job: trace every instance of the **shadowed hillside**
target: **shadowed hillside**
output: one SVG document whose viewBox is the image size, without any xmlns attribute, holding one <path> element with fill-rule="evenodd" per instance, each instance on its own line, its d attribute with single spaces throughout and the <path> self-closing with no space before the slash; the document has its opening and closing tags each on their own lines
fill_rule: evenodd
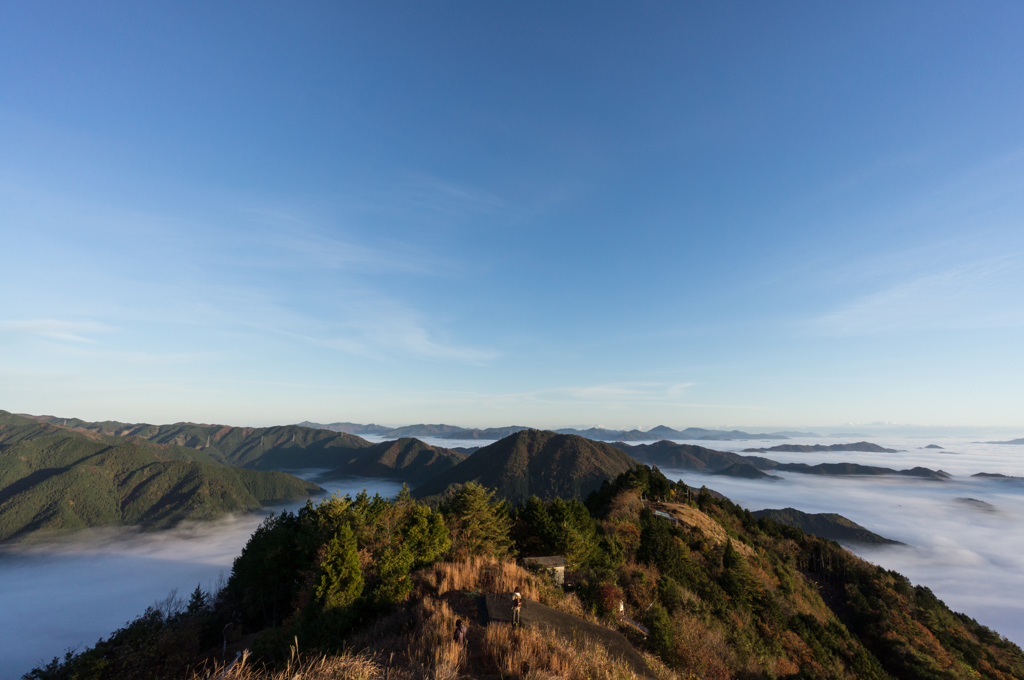
<svg viewBox="0 0 1024 680">
<path fill-rule="evenodd" d="M 497 490 L 498 495 L 513 502 L 520 502 L 532 495 L 545 499 L 560 497 L 568 498 L 581 497 L 600 486 L 602 481 L 612 478 L 636 465 L 636 461 L 618 449 L 606 444 L 585 439 L 575 435 L 564 435 L 548 431 L 524 430 L 478 450 L 463 463 L 433 478 L 416 489 L 416 497 L 425 497 L 442 493 L 451 485 L 474 481 Z"/>
<path fill-rule="evenodd" d="M 824 463 L 811 466 L 803 463 L 790 463 L 782 464 L 766 459 L 758 459 L 757 467 L 779 471 L 828 476 L 865 476 L 894 475 L 914 477 L 936 481 L 945 481 L 951 478 L 949 474 L 941 470 L 937 471 L 922 467 L 900 470 L 889 468 L 848 463 Z"/>
<path fill-rule="evenodd" d="M 747 457 L 734 453 L 715 450 L 695 445 L 681 444 L 670 441 L 665 440 L 650 444 L 631 445 L 620 442 L 611 445 L 622 450 L 635 459 L 650 465 L 655 465 L 659 467 L 709 471 L 720 470 L 734 464 L 747 464 L 751 462 Z"/>
<path fill-rule="evenodd" d="M 321 479 L 334 479 L 347 476 L 380 477 L 401 479 L 415 485 L 423 482 L 438 474 L 448 470 L 466 459 L 468 455 L 453 450 L 429 445 L 417 439 L 403 438 L 395 441 L 387 441 L 354 452 L 354 457 L 328 473 L 323 474 Z"/>
</svg>

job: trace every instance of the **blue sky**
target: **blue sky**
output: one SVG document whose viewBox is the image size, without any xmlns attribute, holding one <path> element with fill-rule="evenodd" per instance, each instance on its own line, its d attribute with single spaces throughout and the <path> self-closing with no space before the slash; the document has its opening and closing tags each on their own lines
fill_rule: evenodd
<svg viewBox="0 0 1024 680">
<path fill-rule="evenodd" d="M 496 3 L 105 3 L 10 3 L 0 6 L 0 409 L 158 423 L 182 420 L 260 425 L 301 421 L 446 422 L 466 425 L 807 426 L 875 422 L 1024 427 L 1024 124 L 1024 6 L 1012 3 Z"/>
</svg>

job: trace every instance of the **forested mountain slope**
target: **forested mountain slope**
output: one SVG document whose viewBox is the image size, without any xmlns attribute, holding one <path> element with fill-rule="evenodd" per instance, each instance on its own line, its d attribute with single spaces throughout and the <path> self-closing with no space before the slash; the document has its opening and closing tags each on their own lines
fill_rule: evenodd
<svg viewBox="0 0 1024 680">
<path fill-rule="evenodd" d="M 751 462 L 747 457 L 731 452 L 719 451 L 696 445 L 678 443 L 666 440 L 650 444 L 631 445 L 621 442 L 611 444 L 634 458 L 649 465 L 654 465 L 665 468 L 717 471 L 734 464 L 747 464 Z"/>
<path fill-rule="evenodd" d="M 599 486 L 605 480 L 613 478 L 638 464 L 634 459 L 610 445 L 576 436 L 538 430 L 523 430 L 478 450 L 464 462 L 434 477 L 416 489 L 415 494 L 420 498 L 441 493 L 452 484 L 463 484 L 473 481 L 494 489 L 499 496 L 512 502 L 521 502 L 532 494 L 544 499 L 582 497 Z"/>
<path fill-rule="evenodd" d="M 161 444 L 175 445 L 203 451 L 213 458 L 230 465 L 255 469 L 291 469 L 314 468 L 332 469 L 351 457 L 349 452 L 371 446 L 370 442 L 351 434 L 295 425 L 254 428 L 187 423 L 177 423 L 169 425 L 134 424 L 112 421 L 88 422 L 73 418 L 46 417 L 35 417 L 41 421 L 87 432 L 115 436 L 133 436 Z"/>
<path fill-rule="evenodd" d="M 132 525 L 166 527 L 185 519 L 207 519 L 231 512 L 257 509 L 267 502 L 304 498 L 323 489 L 285 473 L 237 469 L 222 465 L 202 451 L 150 442 L 143 439 L 85 433 L 0 412 L 0 540 L 25 538 L 37 532 L 74 530 L 89 527 Z"/>
<path fill-rule="evenodd" d="M 332 479 L 344 476 L 382 477 L 400 479 L 414 485 L 419 484 L 442 472 L 446 471 L 465 460 L 468 456 L 463 453 L 449 449 L 429 445 L 417 439 L 409 438 L 403 438 L 393 441 L 387 441 L 353 452 L 354 456 L 332 471 L 323 475 L 323 479 Z"/>
</svg>

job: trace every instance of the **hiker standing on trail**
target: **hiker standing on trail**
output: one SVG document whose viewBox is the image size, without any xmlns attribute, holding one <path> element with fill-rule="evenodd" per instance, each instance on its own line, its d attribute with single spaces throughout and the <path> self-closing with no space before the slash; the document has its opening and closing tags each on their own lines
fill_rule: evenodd
<svg viewBox="0 0 1024 680">
<path fill-rule="evenodd" d="M 466 654 L 466 637 L 468 630 L 468 625 L 460 619 L 457 619 L 453 638 L 459 648 L 461 654 Z"/>
<path fill-rule="evenodd" d="M 512 622 L 513 625 L 521 625 L 520 620 L 520 613 L 522 605 L 522 597 L 517 587 L 512 596 L 512 613 L 513 611 Z"/>
</svg>

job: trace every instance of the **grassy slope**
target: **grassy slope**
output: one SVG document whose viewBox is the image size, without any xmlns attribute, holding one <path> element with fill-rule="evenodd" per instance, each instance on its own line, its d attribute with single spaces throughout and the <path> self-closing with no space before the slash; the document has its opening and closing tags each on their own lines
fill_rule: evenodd
<svg viewBox="0 0 1024 680">
<path fill-rule="evenodd" d="M 66 531 L 98 526 L 139 525 L 161 528 L 185 519 L 207 519 L 229 512 L 255 509 L 270 501 L 303 498 L 320 489 L 315 485 L 282 473 L 235 469 L 218 464 L 205 453 L 184 447 L 155 444 L 141 439 L 87 434 L 0 412 L 0 540 L 25 537 L 39 530 Z"/>
<path fill-rule="evenodd" d="M 351 452 L 371 446 L 369 442 L 356 435 L 294 425 L 263 428 L 252 428 L 186 423 L 166 425 L 130 424 L 113 421 L 94 422 L 45 416 L 41 421 L 104 435 L 139 437 L 156 443 L 186 447 L 203 451 L 213 458 L 229 465 L 254 469 L 267 469 L 334 468 L 350 457 Z"/>
<path fill-rule="evenodd" d="M 327 479 L 343 476 L 357 476 L 397 478 L 415 484 L 421 483 L 438 474 L 450 469 L 468 458 L 466 454 L 444 448 L 432 446 L 414 438 L 404 438 L 393 441 L 383 442 L 355 452 L 353 457 L 323 477 Z"/>
<path fill-rule="evenodd" d="M 532 494 L 548 500 L 557 496 L 565 498 L 581 497 L 600 486 L 601 482 L 614 477 L 635 466 L 636 461 L 612 446 L 573 435 L 558 434 L 550 431 L 526 430 L 514 434 L 479 450 L 464 462 L 448 471 L 437 475 L 416 489 L 416 496 L 423 497 L 442 493 L 450 484 L 474 481 L 497 490 L 498 495 L 513 502 L 521 502 Z"/>
</svg>

